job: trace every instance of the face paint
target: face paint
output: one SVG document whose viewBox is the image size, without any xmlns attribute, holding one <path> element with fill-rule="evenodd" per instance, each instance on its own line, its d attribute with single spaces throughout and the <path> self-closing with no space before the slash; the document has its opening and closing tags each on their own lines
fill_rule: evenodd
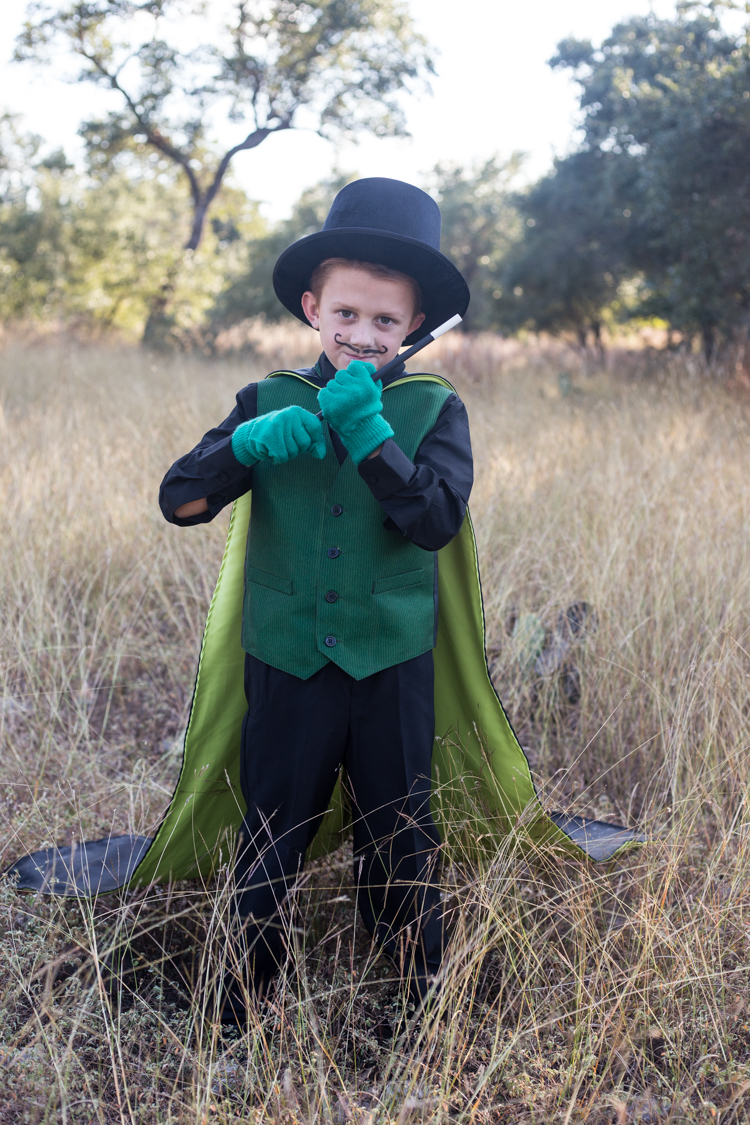
<svg viewBox="0 0 750 1125">
<path fill-rule="evenodd" d="M 370 356 L 386 354 L 389 350 L 387 346 L 383 346 L 379 348 L 374 346 L 368 347 L 361 347 L 341 338 L 340 334 L 336 333 L 334 337 L 335 341 L 338 346 L 346 349 L 364 358 Z"/>
</svg>

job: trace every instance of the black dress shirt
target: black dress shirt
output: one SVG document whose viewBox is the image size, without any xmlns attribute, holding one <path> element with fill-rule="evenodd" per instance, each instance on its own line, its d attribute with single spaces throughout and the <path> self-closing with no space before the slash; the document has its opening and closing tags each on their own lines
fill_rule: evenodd
<svg viewBox="0 0 750 1125">
<path fill-rule="evenodd" d="M 473 481 L 473 464 L 466 408 L 454 392 L 446 399 L 435 423 L 418 448 L 413 463 L 391 438 L 385 441 L 378 456 L 362 461 L 357 470 L 385 512 L 384 528 L 403 534 L 423 550 L 436 551 L 446 545 L 460 530 Z M 162 481 L 158 502 L 167 520 L 182 527 L 211 521 L 221 509 L 252 488 L 252 470 L 238 462 L 231 448 L 231 437 L 237 426 L 257 416 L 257 382 L 239 391 L 233 411 L 219 426 L 207 432 L 195 448 L 176 461 Z M 314 367 L 298 371 L 307 379 L 322 387 L 336 373 L 325 352 Z M 181 505 L 206 496 L 208 511 L 183 520 L 173 514 Z M 341 464 L 347 453 L 337 434 L 330 430 L 335 452 Z M 385 379 L 385 385 L 405 375 L 403 364 Z"/>
</svg>

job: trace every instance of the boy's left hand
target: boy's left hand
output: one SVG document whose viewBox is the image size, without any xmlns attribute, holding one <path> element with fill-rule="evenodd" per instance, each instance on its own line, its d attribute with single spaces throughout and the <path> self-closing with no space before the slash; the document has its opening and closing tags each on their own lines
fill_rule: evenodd
<svg viewBox="0 0 750 1125">
<path fill-rule="evenodd" d="M 347 368 L 338 371 L 333 379 L 319 392 L 318 403 L 327 422 L 337 432 L 355 464 L 359 464 L 363 460 L 388 438 L 393 436 L 394 431 L 382 415 L 382 384 L 372 378 L 376 371 L 374 365 L 360 361 L 352 361 Z"/>
</svg>

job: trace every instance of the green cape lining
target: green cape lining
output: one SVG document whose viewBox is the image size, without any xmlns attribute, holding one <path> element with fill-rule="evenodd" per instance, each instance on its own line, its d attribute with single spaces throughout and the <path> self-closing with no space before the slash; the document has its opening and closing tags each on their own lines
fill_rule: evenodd
<svg viewBox="0 0 750 1125">
<path fill-rule="evenodd" d="M 436 745 L 433 760 L 433 811 L 442 839 L 458 845 L 466 858 L 494 852 L 510 835 L 521 848 L 553 848 L 583 858 L 588 850 L 580 846 L 542 809 L 526 758 L 490 679 L 485 652 L 485 626 L 476 543 L 468 509 L 460 533 L 438 553 L 439 611 L 438 643 L 434 651 Z M 239 782 L 240 729 L 246 708 L 240 623 L 242 614 L 246 542 L 252 501 L 250 492 L 233 504 L 225 550 L 205 627 L 184 750 L 182 770 L 170 804 L 148 851 L 133 873 L 130 886 L 209 875 L 215 866 L 229 858 L 245 809 Z M 347 811 L 338 784 L 309 856 L 321 856 L 341 844 L 347 830 Z M 606 859 L 638 841 L 632 833 L 622 829 L 618 844 Z M 421 375 L 407 377 L 436 382 L 453 389 L 439 376 Z M 295 372 L 274 372 L 304 378 Z M 405 381 L 397 379 L 386 391 Z"/>
</svg>

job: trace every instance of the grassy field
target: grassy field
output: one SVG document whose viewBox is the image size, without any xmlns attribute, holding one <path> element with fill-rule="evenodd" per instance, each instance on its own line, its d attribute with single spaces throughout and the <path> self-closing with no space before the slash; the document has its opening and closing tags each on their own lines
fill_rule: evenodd
<svg viewBox="0 0 750 1125">
<path fill-rule="evenodd" d="M 342 852 L 312 867 L 289 915 L 290 961 L 278 991 L 242 1036 L 220 1036 L 203 988 L 225 954 L 226 872 L 207 888 L 188 884 L 83 903 L 19 895 L 5 879 L 0 887 L 0 1122 L 128 1123 L 329 1122 L 573 1123 L 742 1122 L 750 1120 L 750 813 L 747 794 L 750 709 L 749 403 L 742 389 L 708 378 L 693 361 L 634 351 L 586 365 L 569 350 L 446 337 L 430 353 L 430 367 L 454 381 L 470 409 L 477 470 L 472 509 L 479 538 L 492 671 L 549 805 L 639 825 L 652 836 L 649 846 L 607 866 L 525 859 L 508 848 L 477 869 L 448 846 L 442 874 L 447 905 L 456 919 L 449 981 L 436 1018 L 392 1037 L 383 1031 L 400 1006 L 394 969 L 373 953 L 353 908 L 349 858 Z M 173 459 L 230 410 L 236 389 L 278 365 L 310 358 L 311 336 L 277 331 L 257 335 L 251 357 L 212 362 L 67 343 L 7 344 L 0 356 L 0 803 L 0 866 L 41 846 L 116 832 L 153 830 L 176 778 L 203 620 L 220 560 L 228 513 L 209 526 L 180 530 L 164 523 L 157 505 L 158 483 Z M 580 599 L 596 609 L 595 629 L 573 647 L 562 672 L 535 672 L 513 621 L 538 619 L 550 632 L 563 608 Z M 124 988 L 116 987 L 107 971 L 109 950 L 126 941 L 130 951 Z"/>
</svg>

